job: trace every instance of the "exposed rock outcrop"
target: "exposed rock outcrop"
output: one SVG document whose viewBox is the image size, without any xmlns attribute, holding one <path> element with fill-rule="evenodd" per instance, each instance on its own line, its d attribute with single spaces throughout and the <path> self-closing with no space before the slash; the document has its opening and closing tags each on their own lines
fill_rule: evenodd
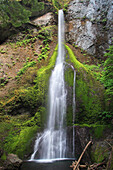
<svg viewBox="0 0 113 170">
<path fill-rule="evenodd" d="M 112 41 L 113 31 L 112 27 L 113 21 L 113 7 L 112 0 L 74 0 L 70 2 L 68 10 L 68 13 L 66 17 L 68 22 L 67 27 L 66 39 L 71 43 L 73 43 L 77 45 L 85 50 L 90 54 L 97 56 L 95 57 L 99 57 L 104 54 L 106 47 L 107 49 L 109 44 L 110 45 Z"/>
<path fill-rule="evenodd" d="M 52 12 L 51 14 L 50 12 L 42 16 L 37 18 L 34 20 L 32 20 L 32 22 L 34 25 L 45 26 L 51 25 L 54 21 L 54 16 L 53 18 Z"/>
</svg>

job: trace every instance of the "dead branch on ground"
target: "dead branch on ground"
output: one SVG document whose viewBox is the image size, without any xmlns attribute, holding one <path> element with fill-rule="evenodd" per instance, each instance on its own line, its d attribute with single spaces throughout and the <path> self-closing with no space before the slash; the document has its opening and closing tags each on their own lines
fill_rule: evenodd
<svg viewBox="0 0 113 170">
<path fill-rule="evenodd" d="M 79 164 L 81 160 L 81 159 L 83 156 L 85 152 L 88 147 L 92 142 L 93 141 L 89 141 L 87 145 L 85 147 L 83 151 L 78 160 L 78 161 L 73 162 L 72 165 L 73 166 L 69 166 L 73 168 L 73 170 L 79 170 L 79 168 L 80 164 Z M 82 164 L 82 166 L 83 166 L 83 165 Z"/>
</svg>

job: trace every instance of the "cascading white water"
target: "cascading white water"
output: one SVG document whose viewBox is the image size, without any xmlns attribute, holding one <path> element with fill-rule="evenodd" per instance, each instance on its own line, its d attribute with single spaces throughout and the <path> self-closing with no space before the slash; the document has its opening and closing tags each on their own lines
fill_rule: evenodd
<svg viewBox="0 0 113 170">
<path fill-rule="evenodd" d="M 66 156 L 66 129 L 65 125 L 66 109 L 66 98 L 67 92 L 65 87 L 64 76 L 64 57 L 65 53 L 64 42 L 64 18 L 63 11 L 61 10 L 59 10 L 59 14 L 58 25 L 59 25 L 58 30 L 58 54 L 56 64 L 51 76 L 49 86 L 49 115 L 48 120 L 47 127 L 42 135 L 39 136 L 36 141 L 34 149 L 34 152 L 31 157 L 31 160 L 35 159 L 35 156 L 38 150 L 40 150 L 39 157 L 41 159 L 48 159 L 61 158 L 65 158 Z"/>
<path fill-rule="evenodd" d="M 74 69 L 74 74 L 73 87 L 73 157 L 75 154 L 75 128 L 74 130 L 75 117 L 76 104 L 75 95 L 75 91 L 76 77 L 76 72 Z"/>
</svg>

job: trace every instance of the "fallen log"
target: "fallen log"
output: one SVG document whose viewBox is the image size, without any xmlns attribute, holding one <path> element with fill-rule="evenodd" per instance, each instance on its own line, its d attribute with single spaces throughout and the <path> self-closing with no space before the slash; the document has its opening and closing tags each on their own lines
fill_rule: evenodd
<svg viewBox="0 0 113 170">
<path fill-rule="evenodd" d="M 81 160 L 81 159 L 83 156 L 85 152 L 88 147 L 92 142 L 93 141 L 89 141 L 85 148 L 84 149 L 78 160 L 76 166 L 72 169 L 75 170 L 76 170 L 77 167 Z"/>
<path fill-rule="evenodd" d="M 94 170 L 98 168 L 98 167 L 106 164 L 106 162 L 105 161 L 100 163 L 95 163 L 91 165 L 86 165 L 88 164 L 84 165 L 80 165 L 80 162 L 85 152 L 88 147 L 92 142 L 93 141 L 89 141 L 87 145 L 85 147 L 83 151 L 78 160 L 79 161 L 74 161 L 70 167 L 74 169 L 72 170 L 79 170 L 79 166 L 81 168 L 87 168 L 89 170 Z"/>
<path fill-rule="evenodd" d="M 83 151 L 78 160 L 79 161 L 75 161 L 72 165 L 73 166 L 69 166 L 73 168 L 73 170 L 78 170 L 80 165 L 79 164 L 81 160 L 81 159 L 83 156 L 85 152 L 88 147 L 92 142 L 93 141 L 89 141 L 87 145 L 85 147 Z M 75 164 L 74 165 L 74 163 L 75 163 Z"/>
</svg>

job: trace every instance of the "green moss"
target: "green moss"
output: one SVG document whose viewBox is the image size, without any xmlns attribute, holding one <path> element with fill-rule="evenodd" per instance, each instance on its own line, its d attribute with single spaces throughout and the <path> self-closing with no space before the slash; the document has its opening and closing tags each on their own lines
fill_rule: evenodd
<svg viewBox="0 0 113 170">
<path fill-rule="evenodd" d="M 36 134 L 38 128 L 37 126 L 33 126 L 31 127 L 27 127 L 23 128 L 18 134 L 16 131 L 14 131 L 10 133 L 9 134 L 5 140 L 5 142 L 4 149 L 9 153 L 13 153 L 17 154 L 20 158 L 23 158 L 25 154 L 28 154 L 29 153 L 29 149 L 33 138 L 34 136 L 34 134 Z"/>
<path fill-rule="evenodd" d="M 20 158 L 23 158 L 26 153 L 27 155 L 30 151 L 30 146 L 33 138 L 39 128 L 43 128 L 44 127 L 44 123 L 46 119 L 46 110 L 45 108 L 47 101 L 46 102 L 47 97 L 48 87 L 48 83 L 51 72 L 51 71 L 54 67 L 56 59 L 57 53 L 57 46 L 51 58 L 50 59 L 49 63 L 46 67 L 42 67 L 42 68 L 38 70 L 36 79 L 35 80 L 35 85 L 31 87 L 27 88 L 22 88 L 18 90 L 15 90 L 15 95 L 4 103 L 3 103 L 1 107 L 10 108 L 10 112 L 12 112 L 12 110 L 20 105 L 25 109 L 25 108 L 29 110 L 31 112 L 32 116 L 33 117 L 29 117 L 22 122 L 21 123 L 20 118 L 15 117 L 15 119 L 8 117 L 8 127 L 7 124 L 5 121 L 4 123 L 4 127 L 2 124 L 1 135 L 4 130 L 8 131 L 7 132 L 3 147 L 6 153 L 13 153 L 17 154 Z"/>
<path fill-rule="evenodd" d="M 30 115 L 26 114 L 14 116 L 8 116 L 10 115 L 3 116 L 2 114 L 0 121 L 1 119 L 0 126 L 0 139 L 1 137 L 0 147 L 4 153 L 12 153 L 16 154 L 21 158 L 25 157 L 23 156 L 30 153 L 31 152 L 30 150 L 32 141 L 36 134 L 38 129 L 40 129 L 40 123 L 41 125 L 40 119 L 40 115 L 38 111 L 34 116 L 35 117 L 30 117 Z M 28 123 L 29 122 L 31 123 Z M 4 159 L 4 156 L 3 157 Z"/>
<path fill-rule="evenodd" d="M 4 161 L 5 161 L 7 157 L 6 156 L 5 151 L 1 157 L 1 160 Z"/>
<path fill-rule="evenodd" d="M 101 125 L 100 126 L 96 126 L 94 129 L 94 136 L 98 139 L 102 137 L 103 136 L 103 132 L 105 128 L 105 126 Z"/>
<path fill-rule="evenodd" d="M 99 139 L 103 137 L 103 133 L 105 129 L 107 129 L 112 128 L 110 126 L 106 125 L 92 124 L 74 124 L 79 126 L 82 127 L 89 127 L 91 132 L 92 135 L 93 133 L 93 137 Z"/>
<path fill-rule="evenodd" d="M 23 67 L 24 68 L 21 68 L 19 72 L 18 71 L 17 76 L 19 76 L 25 73 L 25 71 L 30 67 L 34 67 L 32 66 L 36 65 L 36 61 L 31 61 L 33 62 L 26 62 Z"/>
<path fill-rule="evenodd" d="M 58 9 L 63 9 L 64 11 L 65 12 L 68 6 L 68 2 L 69 4 L 70 0 L 62 0 L 64 1 L 56 0 L 52 0 L 52 4 L 56 11 L 60 10 Z"/>
<path fill-rule="evenodd" d="M 74 73 L 72 69 L 73 68 L 68 67 L 67 69 L 66 67 L 65 73 L 64 77 L 65 75 L 65 83 L 66 81 L 69 86 L 73 86 L 73 83 Z"/>
<path fill-rule="evenodd" d="M 84 65 L 79 62 L 76 58 L 72 50 L 66 45 L 65 46 L 68 52 L 70 59 L 70 60 L 74 65 L 74 67 L 78 70 L 88 71 L 84 66 Z"/>
<path fill-rule="evenodd" d="M 54 66 L 56 61 L 57 53 L 58 45 L 57 45 L 53 53 L 53 54 L 50 59 L 49 63 L 46 67 L 42 67 L 42 68 L 38 70 L 37 74 L 39 78 L 42 77 L 43 74 L 47 72 L 45 71 L 47 71 L 54 68 Z"/>
<path fill-rule="evenodd" d="M 52 55 L 48 65 L 46 67 L 42 67 L 42 68 L 38 70 L 37 74 L 37 78 L 35 79 L 35 83 L 36 83 L 34 87 L 36 90 L 37 88 L 38 96 L 39 98 L 40 96 L 40 100 L 43 106 L 45 104 L 45 100 L 47 100 L 48 86 L 49 80 L 50 74 L 51 76 L 51 71 L 54 67 L 57 55 L 57 47 L 56 47 L 53 53 L 53 55 Z M 47 104 L 47 101 L 46 102 Z"/>
<path fill-rule="evenodd" d="M 92 153 L 93 161 L 99 163 L 103 161 L 107 158 L 108 158 L 109 154 L 107 150 L 105 149 L 108 149 L 104 146 L 100 146 L 102 145 L 98 143 L 96 145 L 95 151 Z"/>
<path fill-rule="evenodd" d="M 73 118 L 73 116 L 72 112 L 73 114 L 72 105 L 68 105 L 67 108 L 66 114 L 67 112 L 66 116 L 67 126 L 72 126 L 73 122 L 72 123 Z"/>
<path fill-rule="evenodd" d="M 43 128 L 44 126 L 45 121 L 46 117 L 46 108 L 44 107 L 39 107 L 38 110 L 33 117 L 30 118 L 32 119 L 30 119 L 23 124 L 25 126 L 29 126 L 29 127 L 37 125 L 39 127 Z"/>
<path fill-rule="evenodd" d="M 89 122 L 91 120 L 92 122 L 91 123 L 95 122 L 95 118 L 97 118 L 99 112 L 101 112 L 101 108 L 102 108 L 100 99 L 98 95 L 98 92 L 96 88 L 92 83 L 93 83 L 90 79 L 89 83 L 87 79 L 87 81 L 85 81 L 81 78 L 77 78 L 76 85 L 76 96 L 79 101 L 79 104 L 82 110 L 80 110 L 81 114 L 80 116 L 79 114 L 79 119 L 83 120 L 82 119 L 84 116 L 84 121 L 89 119 L 90 118 Z"/>
<path fill-rule="evenodd" d="M 39 107 L 38 110 L 39 114 L 40 112 L 40 116 L 41 126 L 40 124 L 41 128 L 45 128 L 44 127 L 46 121 L 47 115 L 47 108 L 43 107 Z"/>
<path fill-rule="evenodd" d="M 86 67 L 77 60 L 72 50 L 66 45 L 66 48 L 68 52 L 69 56 L 68 62 L 73 63 L 74 67 L 76 71 L 76 103 L 77 107 L 76 116 L 76 123 L 80 122 L 83 123 L 94 123 L 99 120 L 98 119 L 99 113 L 103 110 L 104 106 L 103 99 L 103 88 L 99 81 L 96 81 L 95 77 L 94 76 L 92 71 L 87 69 Z M 68 82 L 66 77 L 66 81 L 67 81 L 69 85 L 72 85 L 72 81 L 70 84 L 69 78 Z"/>
</svg>

